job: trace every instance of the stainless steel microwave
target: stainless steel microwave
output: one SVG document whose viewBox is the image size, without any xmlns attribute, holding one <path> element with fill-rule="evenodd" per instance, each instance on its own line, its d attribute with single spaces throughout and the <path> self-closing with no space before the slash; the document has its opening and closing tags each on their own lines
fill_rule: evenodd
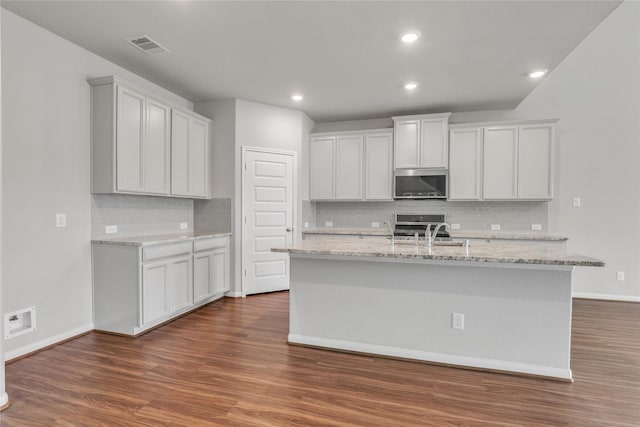
<svg viewBox="0 0 640 427">
<path fill-rule="evenodd" d="M 408 170 L 398 170 L 394 171 L 394 199 L 447 199 L 447 169 L 410 169 Z"/>
</svg>

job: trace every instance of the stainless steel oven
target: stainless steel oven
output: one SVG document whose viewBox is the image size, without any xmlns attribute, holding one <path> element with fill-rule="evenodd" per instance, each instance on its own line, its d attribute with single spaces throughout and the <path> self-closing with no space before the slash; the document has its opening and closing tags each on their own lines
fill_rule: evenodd
<svg viewBox="0 0 640 427">
<path fill-rule="evenodd" d="M 410 169 L 408 170 L 396 170 L 394 173 L 394 199 L 447 199 L 447 169 Z"/>
</svg>

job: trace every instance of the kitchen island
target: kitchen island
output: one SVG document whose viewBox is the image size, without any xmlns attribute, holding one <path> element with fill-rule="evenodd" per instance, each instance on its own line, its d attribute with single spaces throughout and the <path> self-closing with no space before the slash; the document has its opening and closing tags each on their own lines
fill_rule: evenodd
<svg viewBox="0 0 640 427">
<path fill-rule="evenodd" d="M 470 246 L 435 246 L 431 248 L 406 242 L 391 245 L 388 240 L 373 238 L 353 239 L 336 237 L 316 240 L 303 240 L 290 247 L 271 249 L 290 253 L 291 263 L 289 343 L 432 362 L 481 369 L 522 373 L 566 380 L 572 380 L 570 365 L 572 286 L 572 272 L 576 266 L 591 267 L 604 266 L 603 262 L 589 257 L 568 254 L 563 250 L 533 243 L 529 245 L 473 242 Z"/>
</svg>

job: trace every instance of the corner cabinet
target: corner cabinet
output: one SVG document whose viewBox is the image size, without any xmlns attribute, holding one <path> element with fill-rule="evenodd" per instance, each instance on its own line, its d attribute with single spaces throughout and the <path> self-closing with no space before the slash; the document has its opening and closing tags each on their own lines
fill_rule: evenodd
<svg viewBox="0 0 640 427">
<path fill-rule="evenodd" d="M 453 125 L 450 131 L 449 177 L 449 200 L 521 200 L 544 201 L 553 199 L 553 145 L 555 120 Z"/>
<path fill-rule="evenodd" d="M 91 160 L 92 174 L 91 193 L 112 193 L 201 198 L 209 198 L 209 172 L 210 168 L 209 151 L 210 139 L 209 132 L 210 120 L 193 113 L 174 108 L 167 102 L 114 76 L 89 80 L 91 87 Z"/>
<path fill-rule="evenodd" d="M 403 116 L 393 117 L 394 125 L 395 169 L 436 168 L 446 168 L 448 164 L 448 119 L 451 113 L 440 113 L 409 116 Z"/>
<path fill-rule="evenodd" d="M 332 200 L 356 201 L 369 200 L 392 200 L 392 172 L 393 138 L 392 130 L 388 129 L 312 134 L 310 141 L 309 179 L 310 187 L 310 199 L 315 201 Z"/>
<path fill-rule="evenodd" d="M 205 304 L 220 298 L 229 290 L 229 236 L 221 236 L 162 244 L 140 245 L 117 244 L 94 242 L 92 246 L 94 294 L 94 317 L 95 329 L 120 334 L 135 336 Z"/>
</svg>

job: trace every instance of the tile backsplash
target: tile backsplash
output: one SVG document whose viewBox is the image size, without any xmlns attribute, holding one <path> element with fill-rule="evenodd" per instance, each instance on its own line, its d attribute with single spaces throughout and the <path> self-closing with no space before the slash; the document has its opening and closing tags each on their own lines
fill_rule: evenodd
<svg viewBox="0 0 640 427">
<path fill-rule="evenodd" d="M 194 213 L 193 200 L 189 199 L 162 197 L 127 195 L 93 194 L 92 199 L 92 239 L 111 238 L 174 233 L 193 231 Z M 105 226 L 117 225 L 117 234 L 105 234 Z M 180 222 L 189 224 L 186 230 L 180 229 Z"/>
<path fill-rule="evenodd" d="M 309 218 L 310 227 L 324 227 L 326 222 L 333 222 L 333 228 L 370 228 L 372 222 L 378 222 L 382 228 L 384 220 L 394 221 L 394 213 L 404 213 L 444 214 L 447 222 L 451 224 L 459 224 L 461 230 L 490 231 L 492 224 L 500 224 L 500 231 L 509 232 L 526 232 L 531 231 L 531 224 L 539 224 L 542 232 L 546 232 L 548 228 L 548 203 L 523 201 L 511 202 L 452 202 L 432 200 L 408 200 L 404 201 L 374 202 L 309 202 L 310 207 L 306 209 L 303 202 L 303 218 Z"/>
<path fill-rule="evenodd" d="M 232 202 L 231 198 L 216 198 L 209 200 L 194 200 L 194 222 L 195 226 L 194 230 L 197 232 L 215 232 L 226 233 L 232 231 Z"/>
</svg>

